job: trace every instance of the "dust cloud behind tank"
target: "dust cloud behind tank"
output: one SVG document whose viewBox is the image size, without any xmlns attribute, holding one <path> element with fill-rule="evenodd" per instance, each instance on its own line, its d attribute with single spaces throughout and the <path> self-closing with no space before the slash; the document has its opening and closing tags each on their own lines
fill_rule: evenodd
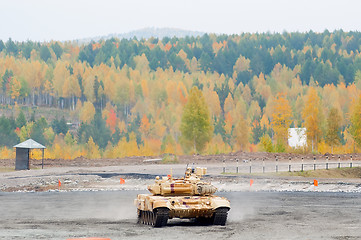
<svg viewBox="0 0 361 240">
<path fill-rule="evenodd" d="M 139 194 L 133 202 L 137 208 L 138 223 L 160 227 L 167 225 L 168 219 L 176 218 L 185 219 L 194 219 L 198 222 L 205 224 L 225 225 L 227 220 L 228 211 L 230 210 L 230 201 L 223 197 L 212 195 L 217 191 L 216 187 L 207 182 L 202 182 L 201 177 L 206 174 L 206 168 L 197 168 L 195 169 L 187 167 L 184 178 L 175 178 L 171 175 L 161 178 L 157 176 L 154 184 L 147 186 L 151 194 Z"/>
</svg>

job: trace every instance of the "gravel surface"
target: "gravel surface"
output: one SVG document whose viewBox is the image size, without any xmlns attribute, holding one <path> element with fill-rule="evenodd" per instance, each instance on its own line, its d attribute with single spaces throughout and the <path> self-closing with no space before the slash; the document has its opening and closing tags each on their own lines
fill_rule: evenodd
<svg viewBox="0 0 361 240">
<path fill-rule="evenodd" d="M 133 200 L 140 191 L 100 191 L 98 192 L 53 192 L 31 193 L 0 193 L 1 204 L 0 211 L 2 216 L 0 220 L 0 239 L 43 239 L 64 240 L 68 238 L 93 237 L 111 238 L 112 240 L 125 239 L 283 239 L 361 239 L 361 208 L 361 193 L 285 192 L 223 192 L 218 194 L 231 199 L 231 208 L 226 226 L 207 226 L 195 225 L 187 220 L 172 219 L 165 228 L 157 229 L 136 223 L 136 210 L 133 204 Z"/>
<path fill-rule="evenodd" d="M 219 156 L 215 159 L 209 156 L 192 156 L 197 159 L 196 166 L 207 167 L 208 171 L 203 180 L 209 181 L 218 188 L 218 195 L 225 196 L 231 200 L 231 208 L 226 226 L 207 226 L 195 225 L 187 220 L 170 220 L 167 227 L 158 229 L 136 224 L 136 209 L 133 205 L 133 201 L 137 194 L 146 192 L 146 186 L 152 183 L 157 175 L 163 176 L 172 173 L 176 177 L 183 177 L 187 160 L 180 160 L 180 164 L 160 164 L 159 158 L 152 159 L 139 157 L 122 160 L 85 160 L 78 159 L 74 161 L 50 161 L 45 165 L 45 169 L 39 169 L 40 164 L 33 162 L 31 170 L 17 171 L 9 170 L 0 172 L 0 239 L 62 239 L 84 237 L 105 237 L 113 239 L 269 239 L 361 239 L 361 178 L 345 179 L 335 179 L 323 178 L 318 179 L 318 186 L 314 186 L 314 178 L 288 177 L 269 174 L 275 170 L 275 161 L 267 160 L 263 166 L 263 155 L 259 154 L 250 159 L 236 155 Z M 284 155 L 278 162 L 278 171 L 288 171 L 288 155 Z M 303 162 L 311 168 L 314 160 L 310 157 Z M 293 168 L 300 167 L 301 161 L 293 160 Z M 348 166 L 347 157 L 343 156 L 342 165 Z M 7 167 L 9 162 L 2 160 L 0 166 Z M 319 160 L 317 167 L 322 167 L 324 163 Z M 353 160 L 355 165 L 360 164 L 359 160 Z M 124 184 L 120 184 L 120 178 L 125 180 Z M 240 174 L 235 174 L 237 165 Z M 252 165 L 252 174 L 248 173 Z M 239 160 L 238 166 L 235 159 Z"/>
</svg>

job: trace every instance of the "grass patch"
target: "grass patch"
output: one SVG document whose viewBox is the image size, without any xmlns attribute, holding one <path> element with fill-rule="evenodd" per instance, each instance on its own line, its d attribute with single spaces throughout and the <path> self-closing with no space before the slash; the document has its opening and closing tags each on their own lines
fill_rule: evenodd
<svg viewBox="0 0 361 240">
<path fill-rule="evenodd" d="M 18 170 L 15 170 L 15 166 L 13 167 L 0 167 L 0 172 L 14 172 Z M 29 169 L 34 170 L 40 170 L 43 168 L 39 167 L 32 167 Z"/>
<path fill-rule="evenodd" d="M 361 178 L 361 167 L 356 167 L 352 168 L 338 168 L 326 170 L 325 169 L 319 170 L 311 170 L 300 172 L 302 171 L 286 172 L 281 172 L 277 175 L 286 176 L 294 176 L 318 178 Z"/>
<path fill-rule="evenodd" d="M 12 172 L 16 170 L 14 168 L 6 167 L 0 167 L 0 172 Z"/>
<path fill-rule="evenodd" d="M 165 154 L 162 159 L 162 163 L 165 164 L 175 164 L 179 162 L 177 156 L 175 155 L 169 154 Z"/>
<path fill-rule="evenodd" d="M 228 172 L 221 172 L 221 175 L 246 175 L 246 173 L 242 173 Z"/>
<path fill-rule="evenodd" d="M 326 170 L 325 169 L 315 170 L 311 170 L 300 172 L 302 171 L 282 172 L 277 172 L 279 173 L 274 172 L 258 173 L 260 172 L 254 173 L 245 173 L 225 172 L 221 172 L 221 175 L 226 176 L 233 175 L 254 176 L 273 177 L 271 176 L 288 177 L 296 177 L 319 178 L 341 178 L 339 179 L 346 178 L 361 178 L 361 167 L 355 167 L 351 168 L 338 168 Z"/>
</svg>

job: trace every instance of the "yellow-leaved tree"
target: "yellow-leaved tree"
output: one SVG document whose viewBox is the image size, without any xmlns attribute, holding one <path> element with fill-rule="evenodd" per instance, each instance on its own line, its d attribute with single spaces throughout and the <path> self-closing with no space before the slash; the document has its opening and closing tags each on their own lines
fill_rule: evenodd
<svg viewBox="0 0 361 240">
<path fill-rule="evenodd" d="M 245 151 L 246 148 L 249 143 L 249 126 L 247 123 L 246 119 L 241 115 L 240 117 L 239 115 L 239 119 L 236 125 L 234 130 L 234 134 L 236 139 L 236 143 L 238 144 L 239 148 L 241 151 Z"/>
<path fill-rule="evenodd" d="M 21 84 L 16 78 L 13 78 L 11 84 L 11 98 L 14 99 L 18 98 L 20 96 Z"/>
<path fill-rule="evenodd" d="M 86 151 L 87 149 L 86 155 L 88 159 L 97 159 L 101 158 L 100 152 L 99 150 L 99 146 L 97 146 L 95 142 L 94 142 L 92 137 L 90 137 L 86 145 Z"/>
<path fill-rule="evenodd" d="M 288 138 L 288 129 L 292 121 L 292 110 L 288 101 L 285 93 L 278 93 L 274 101 L 275 104 L 273 109 L 271 125 L 275 135 L 277 146 L 281 147 L 282 148 L 277 150 L 285 149 L 284 148 L 284 146 L 286 146 Z"/>
<path fill-rule="evenodd" d="M 83 107 L 82 108 L 80 112 L 80 120 L 85 123 L 89 123 L 93 120 L 95 113 L 95 109 L 93 103 L 92 103 L 88 101 L 86 102 L 85 102 Z"/>
<path fill-rule="evenodd" d="M 307 97 L 305 104 L 304 110 L 302 111 L 302 115 L 304 122 L 306 128 L 307 140 L 311 142 L 312 150 L 317 149 L 318 142 L 320 141 L 321 137 L 321 125 L 322 113 L 320 110 L 320 99 L 315 89 L 316 88 L 310 87 L 308 92 Z"/>
<path fill-rule="evenodd" d="M 30 138 L 32 129 L 34 124 L 33 122 L 28 122 L 27 124 L 22 127 L 21 127 L 20 131 L 16 131 L 16 132 L 19 137 L 21 142 L 22 142 Z"/>
<path fill-rule="evenodd" d="M 361 147 L 361 94 L 358 99 L 353 101 L 353 103 L 351 107 L 350 118 L 351 124 L 350 128 L 350 132 L 354 140 L 354 142 L 359 146 L 357 147 Z"/>
</svg>

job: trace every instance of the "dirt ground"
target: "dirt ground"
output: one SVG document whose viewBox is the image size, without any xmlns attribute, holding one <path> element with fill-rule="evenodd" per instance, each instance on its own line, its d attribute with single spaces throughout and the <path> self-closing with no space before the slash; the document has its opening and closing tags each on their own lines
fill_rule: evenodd
<svg viewBox="0 0 361 240">
<path fill-rule="evenodd" d="M 287 175 L 290 156 L 294 168 L 300 167 L 302 157 L 309 168 L 313 168 L 313 155 L 304 156 L 294 154 L 234 153 L 234 154 L 210 156 L 180 156 L 175 163 L 165 163 L 161 161 L 163 157 L 136 157 L 121 159 L 90 160 L 86 159 L 64 160 L 45 160 L 45 167 L 41 170 L 41 161 L 31 160 L 31 170 L 14 171 L 14 160 L 0 160 L 0 239 L 63 239 L 85 237 L 107 237 L 113 240 L 122 239 L 268 239 L 361 239 L 359 228 L 361 224 L 361 178 L 328 178 L 327 174 L 322 178 L 317 178 L 319 186 L 314 186 L 314 176 L 304 177 Z M 195 166 L 207 167 L 207 175 L 203 178 L 218 187 L 218 195 L 227 197 L 232 201 L 227 226 L 209 226 L 195 225 L 187 220 L 171 219 L 166 227 L 158 229 L 136 224 L 136 209 L 133 205 L 133 201 L 137 194 L 146 192 L 146 186 L 152 183 L 157 175 L 163 176 L 171 173 L 176 177 L 182 177 L 187 163 L 195 163 Z M 350 156 L 344 154 L 341 158 L 342 167 L 348 168 Z M 325 155 L 318 155 L 318 167 L 324 166 Z M 361 165 L 360 158 L 356 155 L 352 157 L 355 165 Z M 279 173 L 275 173 L 276 156 Z M 253 166 L 253 172 L 249 173 L 249 166 Z M 330 159 L 338 159 L 338 156 L 329 156 Z M 124 184 L 120 182 L 120 178 L 125 180 Z"/>
<path fill-rule="evenodd" d="M 218 194 L 228 198 L 231 202 L 231 208 L 226 226 L 209 226 L 195 225 L 187 220 L 172 219 L 168 221 L 168 226 L 159 229 L 136 223 L 136 210 L 133 204 L 133 200 L 140 191 L 100 191 L 98 192 L 53 192 L 31 193 L 0 193 L 1 204 L 0 209 L 1 214 L 0 223 L 0 239 L 41 239 L 64 240 L 70 238 L 104 237 L 114 240 L 123 239 L 261 239 L 333 239 L 338 240 L 361 239 L 360 227 L 361 223 L 361 193 L 277 192 L 223 192 Z"/>
</svg>

